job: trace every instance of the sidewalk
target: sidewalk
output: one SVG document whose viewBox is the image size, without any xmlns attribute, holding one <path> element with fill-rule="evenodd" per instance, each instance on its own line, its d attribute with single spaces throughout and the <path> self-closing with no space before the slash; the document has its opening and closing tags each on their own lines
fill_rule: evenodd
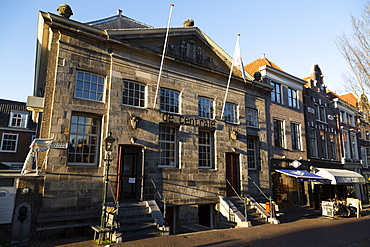
<svg viewBox="0 0 370 247">
<path fill-rule="evenodd" d="M 115 247 L 119 247 L 123 246 L 128 247 L 167 247 L 186 247 L 195 246 L 199 247 L 212 246 L 222 247 L 237 246 L 297 246 L 351 246 L 355 247 L 360 246 L 370 246 L 361 244 L 370 244 L 369 236 L 367 231 L 370 227 L 370 205 L 365 205 L 362 210 L 364 216 L 361 218 L 352 217 L 346 218 L 329 218 L 321 217 L 321 211 L 312 209 L 304 206 L 295 206 L 280 209 L 285 214 L 279 218 L 282 223 L 278 225 L 267 224 L 246 228 L 237 228 L 218 230 L 214 230 L 185 234 L 158 237 L 120 243 L 113 243 L 108 246 Z M 48 240 L 32 242 L 27 246 L 48 247 L 54 246 L 65 247 L 92 247 L 100 246 L 92 240 L 93 236 L 68 239 Z M 339 244 L 327 245 L 328 241 L 343 241 Z M 291 243 L 288 245 L 278 245 L 278 240 L 285 243 Z M 305 245 L 299 244 L 297 237 L 301 238 L 300 241 L 304 241 Z M 345 241 L 349 242 L 347 245 L 341 244 Z M 105 245 L 99 245 L 104 247 Z"/>
</svg>

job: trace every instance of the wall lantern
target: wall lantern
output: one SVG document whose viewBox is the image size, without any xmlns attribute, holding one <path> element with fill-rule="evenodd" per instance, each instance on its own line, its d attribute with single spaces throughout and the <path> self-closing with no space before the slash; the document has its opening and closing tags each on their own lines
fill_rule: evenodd
<svg viewBox="0 0 370 247">
<path fill-rule="evenodd" d="M 115 142 L 115 138 L 112 137 L 112 132 L 109 132 L 109 136 L 105 138 L 105 150 L 109 152 L 113 151 L 113 143 Z"/>
</svg>

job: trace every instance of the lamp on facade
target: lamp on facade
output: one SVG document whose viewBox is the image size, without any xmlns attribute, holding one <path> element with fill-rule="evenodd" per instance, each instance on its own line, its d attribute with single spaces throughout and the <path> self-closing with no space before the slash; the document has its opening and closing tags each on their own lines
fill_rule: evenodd
<svg viewBox="0 0 370 247">
<path fill-rule="evenodd" d="M 106 224 L 106 220 L 107 202 L 107 197 L 109 178 L 109 170 L 110 162 L 112 161 L 111 157 L 111 153 L 113 150 L 113 143 L 115 142 L 115 138 L 112 137 L 112 132 L 109 132 L 109 136 L 105 138 L 105 145 L 106 157 L 104 160 L 106 163 L 105 167 L 104 180 L 104 185 L 103 198 L 102 209 L 101 222 L 100 226 L 101 228 L 105 228 Z M 99 235 L 99 239 L 103 238 L 102 234 L 100 237 Z M 101 233 L 104 234 L 106 233 Z"/>
</svg>

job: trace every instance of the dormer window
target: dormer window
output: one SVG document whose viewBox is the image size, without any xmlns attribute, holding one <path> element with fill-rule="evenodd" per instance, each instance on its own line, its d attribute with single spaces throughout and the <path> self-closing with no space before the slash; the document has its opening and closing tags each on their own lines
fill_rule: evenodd
<svg viewBox="0 0 370 247">
<path fill-rule="evenodd" d="M 9 123 L 9 127 L 26 128 L 27 128 L 28 117 L 28 113 L 27 112 L 13 111 L 12 111 L 10 115 Z"/>
</svg>

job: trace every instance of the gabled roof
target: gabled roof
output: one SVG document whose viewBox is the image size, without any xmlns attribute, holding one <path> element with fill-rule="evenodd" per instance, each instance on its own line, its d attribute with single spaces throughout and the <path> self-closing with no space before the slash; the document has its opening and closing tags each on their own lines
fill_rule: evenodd
<svg viewBox="0 0 370 247">
<path fill-rule="evenodd" d="M 19 111 L 28 112 L 26 108 L 26 103 L 24 102 L 12 101 L 10 100 L 0 99 L 0 127 L 8 127 L 10 114 L 11 114 L 11 111 Z"/>
<path fill-rule="evenodd" d="M 339 95 L 339 98 L 345 101 L 351 105 L 357 107 L 357 103 L 358 101 L 357 97 L 352 93 L 350 92 L 345 94 Z"/>
<path fill-rule="evenodd" d="M 9 119 L 12 111 L 27 112 L 30 116 L 31 112 L 26 109 L 26 103 L 24 102 L 13 101 L 11 100 L 0 99 L 0 127 L 8 127 L 9 125 Z M 27 129 L 35 130 L 36 128 L 36 123 L 34 123 L 31 119 L 31 117 L 29 117 Z"/>
<path fill-rule="evenodd" d="M 162 54 L 163 48 L 163 39 L 166 33 L 166 28 L 155 28 L 123 16 L 119 14 L 114 16 L 86 23 L 82 23 L 53 14 L 39 11 L 39 25 L 40 27 L 46 23 L 51 26 L 56 26 L 75 27 L 80 34 L 84 34 L 93 35 L 97 38 L 119 43 L 130 47 L 135 48 L 155 54 Z M 166 56 L 175 56 L 177 60 L 181 42 L 185 42 L 188 46 L 184 50 L 186 53 L 182 61 L 186 60 L 198 65 L 223 73 L 229 73 L 233 58 L 214 42 L 197 27 L 170 27 L 169 37 L 170 35 Z M 38 38 L 40 47 L 42 47 L 37 49 L 41 51 L 45 50 L 45 57 L 47 54 L 47 50 L 48 42 L 43 42 L 43 36 L 49 35 L 46 29 L 39 28 Z M 241 73 L 240 66 L 236 66 L 232 71 L 235 76 L 241 77 Z M 253 80 L 252 76 L 246 73 L 246 79 Z M 37 60 L 42 60 L 41 56 L 37 56 Z M 39 73 L 36 71 L 35 79 Z M 43 80 L 35 80 L 36 83 Z M 41 87 L 35 84 L 35 88 Z"/>
<path fill-rule="evenodd" d="M 85 24 L 96 27 L 97 28 L 105 30 L 108 29 L 110 30 L 115 29 L 122 29 L 143 28 L 153 28 L 153 27 L 144 23 L 135 20 L 125 16 L 120 13 L 122 13 L 119 9 L 117 15 L 112 16 L 93 21 L 87 22 Z"/>
<path fill-rule="evenodd" d="M 260 70 L 258 69 L 263 66 L 268 66 L 284 72 L 281 68 L 271 61 L 265 57 L 265 54 L 262 54 L 264 55 L 260 58 L 254 61 L 249 64 L 244 66 L 245 70 L 250 74 L 252 75 L 256 72 Z"/>
</svg>

